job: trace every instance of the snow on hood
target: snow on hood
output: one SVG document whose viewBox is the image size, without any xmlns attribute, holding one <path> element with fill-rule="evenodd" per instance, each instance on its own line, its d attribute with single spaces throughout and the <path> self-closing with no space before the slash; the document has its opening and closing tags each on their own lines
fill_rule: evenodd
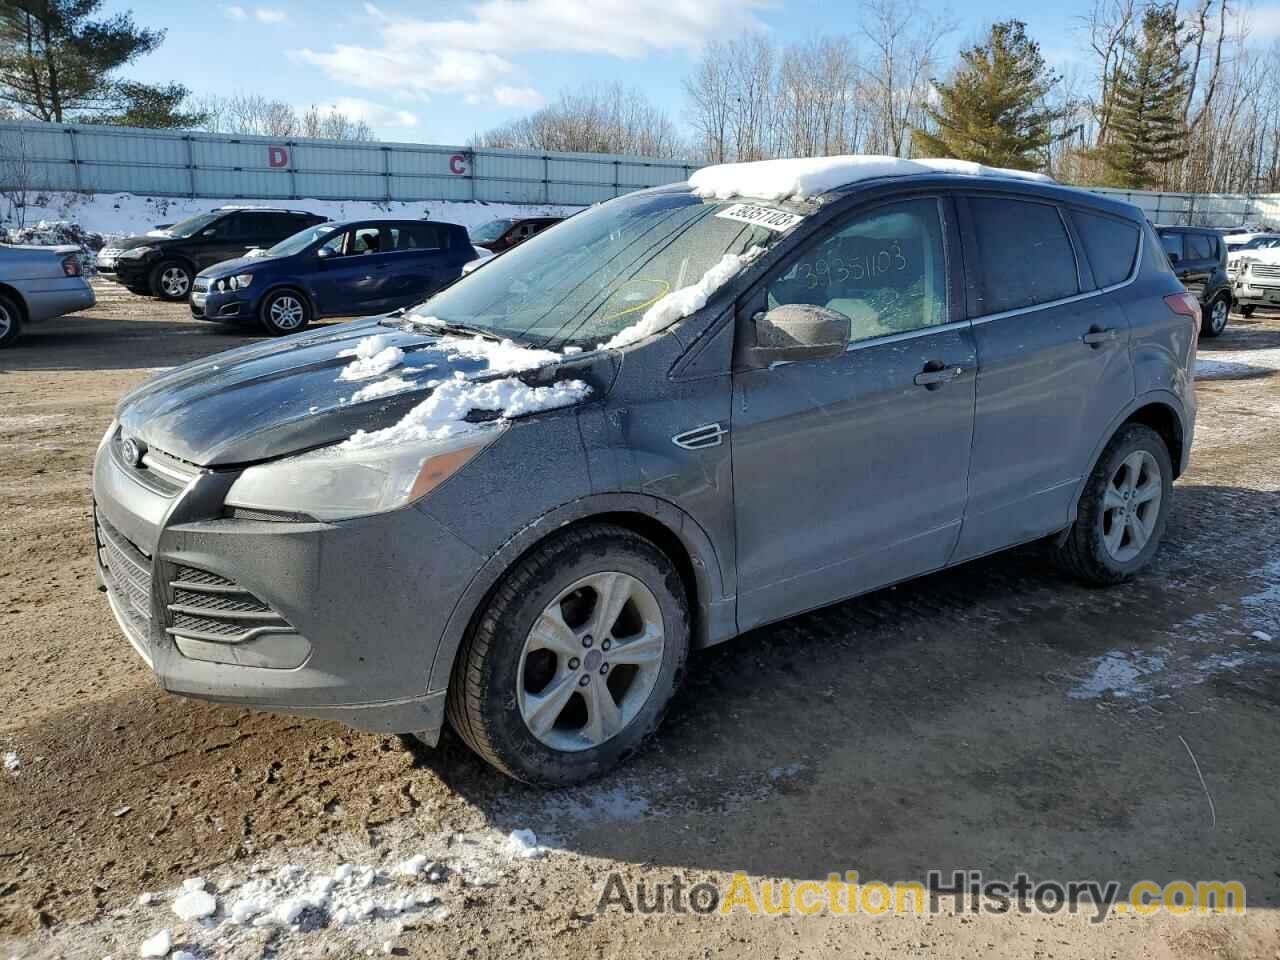
<svg viewBox="0 0 1280 960">
<path fill-rule="evenodd" d="M 809 199 L 836 188 L 869 179 L 935 173 L 1012 178 L 1053 183 L 1052 178 L 1039 173 L 988 167 L 977 163 L 951 159 L 910 160 L 878 155 L 847 155 L 821 158 L 796 158 L 713 165 L 696 171 L 688 180 L 695 194 L 705 199 L 727 199 L 742 196 L 774 201 L 789 199 Z"/>
<path fill-rule="evenodd" d="M 339 357 L 354 357 L 355 359 L 340 372 L 338 379 L 342 381 L 354 381 L 370 379 L 383 375 L 401 364 L 404 358 L 404 351 L 400 348 L 388 344 L 386 335 L 380 334 L 363 337 L 353 349 L 343 350 L 338 353 Z"/>
<path fill-rule="evenodd" d="M 145 233 L 144 236 L 148 237 L 165 239 L 172 238 L 174 235 L 171 229 L 153 229 Z"/>
<path fill-rule="evenodd" d="M 730 281 L 749 263 L 765 251 L 763 247 L 753 246 L 742 254 L 726 254 L 694 284 L 669 293 L 658 300 L 649 307 L 638 322 L 620 331 L 599 348 L 604 349 L 619 348 L 639 341 L 702 309 L 718 289 Z"/>
</svg>

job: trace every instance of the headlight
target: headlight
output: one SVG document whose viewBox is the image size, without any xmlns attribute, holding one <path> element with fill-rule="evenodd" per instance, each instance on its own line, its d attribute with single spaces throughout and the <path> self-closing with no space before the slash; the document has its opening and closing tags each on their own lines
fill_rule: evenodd
<svg viewBox="0 0 1280 960">
<path fill-rule="evenodd" d="M 445 440 L 356 449 L 337 446 L 249 468 L 234 482 L 225 499 L 228 506 L 256 510 L 304 513 L 318 520 L 338 520 L 394 510 L 423 497 L 463 467 L 506 429 L 496 424 Z"/>
<path fill-rule="evenodd" d="M 232 276 L 228 281 L 228 285 L 231 290 L 241 289 L 249 286 L 253 279 L 254 275 L 249 273 Z"/>
<path fill-rule="evenodd" d="M 126 259 L 138 259 L 153 251 L 155 247 L 148 245 L 136 247 L 124 251 L 119 254 L 119 258 Z"/>
</svg>

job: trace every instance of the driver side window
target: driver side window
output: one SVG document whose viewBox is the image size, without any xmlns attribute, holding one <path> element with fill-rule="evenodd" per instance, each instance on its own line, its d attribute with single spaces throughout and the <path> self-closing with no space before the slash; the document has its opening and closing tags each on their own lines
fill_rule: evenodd
<svg viewBox="0 0 1280 960">
<path fill-rule="evenodd" d="M 859 214 L 831 228 L 830 232 L 788 265 L 787 270 L 767 283 L 768 307 L 799 303 L 825 307 L 850 318 L 850 342 L 873 339 L 947 323 L 947 288 L 942 219 L 937 198 L 893 202 Z"/>
</svg>

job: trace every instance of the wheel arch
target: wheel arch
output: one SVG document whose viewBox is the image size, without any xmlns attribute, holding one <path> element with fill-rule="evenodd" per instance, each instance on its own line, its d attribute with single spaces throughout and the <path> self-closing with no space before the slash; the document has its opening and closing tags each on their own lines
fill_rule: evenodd
<svg viewBox="0 0 1280 960">
<path fill-rule="evenodd" d="M 702 648 L 728 639 L 736 633 L 736 597 L 726 594 L 720 561 L 710 538 L 691 516 L 666 500 L 642 494 L 597 494 L 565 504 L 527 525 L 495 552 L 481 567 L 455 605 L 438 644 L 430 670 L 428 691 L 447 689 L 457 651 L 504 575 L 520 560 L 554 536 L 587 523 L 611 523 L 641 535 L 660 548 L 678 570 L 688 598 L 692 624 L 691 647 Z"/>
<path fill-rule="evenodd" d="M 1079 479 L 1073 502 L 1071 519 L 1074 523 L 1079 498 L 1085 484 L 1095 468 L 1104 450 L 1118 431 L 1129 423 L 1140 423 L 1154 429 L 1164 440 L 1173 464 L 1175 481 L 1180 475 L 1185 461 L 1187 438 L 1190 433 L 1180 400 L 1171 391 L 1151 391 L 1138 397 L 1113 420 L 1092 453 L 1086 470 Z"/>
<path fill-rule="evenodd" d="M 29 308 L 24 297 L 16 288 L 6 283 L 0 282 L 0 293 L 13 300 L 19 311 L 20 315 L 19 319 L 22 324 L 26 323 L 30 320 Z"/>
</svg>

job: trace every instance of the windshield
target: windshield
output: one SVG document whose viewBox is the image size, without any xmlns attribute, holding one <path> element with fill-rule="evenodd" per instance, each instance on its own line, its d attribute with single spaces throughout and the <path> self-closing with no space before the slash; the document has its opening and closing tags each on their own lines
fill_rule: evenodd
<svg viewBox="0 0 1280 960">
<path fill-rule="evenodd" d="M 222 217 L 224 213 L 220 211 L 194 215 L 167 228 L 168 232 L 177 238 L 186 238 L 194 235 L 216 220 Z"/>
<path fill-rule="evenodd" d="M 312 243 L 333 232 L 336 228 L 335 224 L 325 223 L 306 228 L 271 247 L 265 252 L 268 257 L 289 256 L 300 252 Z"/>
<path fill-rule="evenodd" d="M 590 209 L 502 254 L 480 269 L 465 276 L 413 311 L 416 316 L 432 316 L 446 323 L 483 329 L 499 337 L 556 348 L 567 344 L 592 348 L 642 319 L 646 310 L 666 294 L 697 283 L 726 254 L 742 254 L 753 246 L 767 246 L 781 235 L 762 227 L 721 216 L 733 204 L 706 202 L 685 192 L 625 197 Z"/>
<path fill-rule="evenodd" d="M 497 241 L 515 221 L 511 219 L 500 219 L 487 222 L 468 231 L 473 242 L 480 243 L 487 243 Z"/>
</svg>

